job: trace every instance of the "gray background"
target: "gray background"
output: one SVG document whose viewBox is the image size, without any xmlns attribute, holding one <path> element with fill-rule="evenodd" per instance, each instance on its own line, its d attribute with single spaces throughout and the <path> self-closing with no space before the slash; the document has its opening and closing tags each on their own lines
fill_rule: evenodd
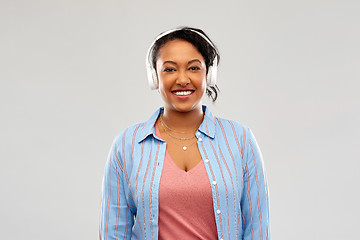
<svg viewBox="0 0 360 240">
<path fill-rule="evenodd" d="M 147 48 L 158 33 L 183 24 L 204 29 L 217 45 L 221 54 L 218 83 L 222 93 L 214 106 L 208 100 L 204 101 L 216 115 L 244 123 L 252 129 L 261 148 L 266 166 L 270 191 L 272 237 L 277 240 L 318 239 L 358 239 L 360 206 L 358 171 L 360 167 L 358 149 L 360 142 L 359 82 L 360 78 L 360 5 L 358 1 L 283 0 L 267 1 L 152 1 L 108 0 L 96 1 L 66 0 L 50 1 L 0 0 L 0 11 L 0 225 L 1 239 L 97 239 L 100 208 L 101 184 L 105 161 L 114 136 L 127 126 L 147 119 L 162 103 L 158 93 L 148 88 L 144 63 Z"/>
</svg>

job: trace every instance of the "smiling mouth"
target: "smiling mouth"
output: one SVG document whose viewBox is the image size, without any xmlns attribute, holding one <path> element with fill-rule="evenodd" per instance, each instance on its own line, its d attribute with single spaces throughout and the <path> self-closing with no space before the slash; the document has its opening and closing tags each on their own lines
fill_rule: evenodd
<svg viewBox="0 0 360 240">
<path fill-rule="evenodd" d="M 175 90 L 177 91 L 172 91 L 172 93 L 178 96 L 186 96 L 191 94 L 195 91 L 193 90 Z"/>
</svg>

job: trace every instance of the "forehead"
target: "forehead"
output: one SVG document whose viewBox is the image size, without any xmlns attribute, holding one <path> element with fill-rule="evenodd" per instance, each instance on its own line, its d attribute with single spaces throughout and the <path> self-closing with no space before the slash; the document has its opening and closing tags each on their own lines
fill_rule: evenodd
<svg viewBox="0 0 360 240">
<path fill-rule="evenodd" d="M 181 60 L 198 59 L 201 61 L 205 61 L 203 57 L 194 45 L 189 42 L 184 40 L 176 39 L 177 40 L 172 40 L 163 45 L 160 49 L 158 53 L 158 61 L 176 60 L 181 61 Z"/>
</svg>

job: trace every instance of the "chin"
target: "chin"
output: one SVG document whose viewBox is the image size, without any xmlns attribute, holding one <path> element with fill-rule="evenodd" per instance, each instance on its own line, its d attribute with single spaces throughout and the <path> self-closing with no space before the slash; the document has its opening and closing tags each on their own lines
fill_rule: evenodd
<svg viewBox="0 0 360 240">
<path fill-rule="evenodd" d="M 199 108 L 197 107 L 201 107 L 201 104 L 200 103 L 196 104 L 190 103 L 184 103 L 182 104 L 173 104 L 172 107 L 175 111 L 182 112 L 187 112 L 194 111 L 192 110 Z"/>
</svg>

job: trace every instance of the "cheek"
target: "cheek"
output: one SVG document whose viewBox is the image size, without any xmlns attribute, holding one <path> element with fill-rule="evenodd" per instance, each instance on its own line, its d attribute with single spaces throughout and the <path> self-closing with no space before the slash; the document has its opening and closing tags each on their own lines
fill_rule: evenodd
<svg viewBox="0 0 360 240">
<path fill-rule="evenodd" d="M 207 84 L 206 74 L 203 79 L 203 80 L 202 84 L 203 82 L 203 87 L 206 88 Z"/>
<path fill-rule="evenodd" d="M 166 92 L 166 86 L 164 86 L 163 81 L 159 79 L 159 89 L 158 90 L 161 95 L 164 95 Z"/>
<path fill-rule="evenodd" d="M 158 91 L 160 96 L 163 101 L 167 101 L 168 100 L 170 96 L 168 96 L 169 93 L 167 92 L 165 87 L 161 84 L 159 84 L 159 88 Z"/>
<path fill-rule="evenodd" d="M 160 75 L 158 75 L 159 87 L 159 89 L 162 89 L 163 91 L 169 87 L 169 83 L 168 79 Z"/>
<path fill-rule="evenodd" d="M 158 89 L 160 94 L 163 96 L 165 96 L 169 94 L 169 90 L 171 87 L 172 86 L 171 81 L 168 77 L 163 77 L 165 76 L 158 75 L 159 85 L 159 89 Z"/>
<path fill-rule="evenodd" d="M 207 83 L 206 74 L 203 74 L 201 78 L 201 85 L 203 89 L 206 89 Z"/>
</svg>

